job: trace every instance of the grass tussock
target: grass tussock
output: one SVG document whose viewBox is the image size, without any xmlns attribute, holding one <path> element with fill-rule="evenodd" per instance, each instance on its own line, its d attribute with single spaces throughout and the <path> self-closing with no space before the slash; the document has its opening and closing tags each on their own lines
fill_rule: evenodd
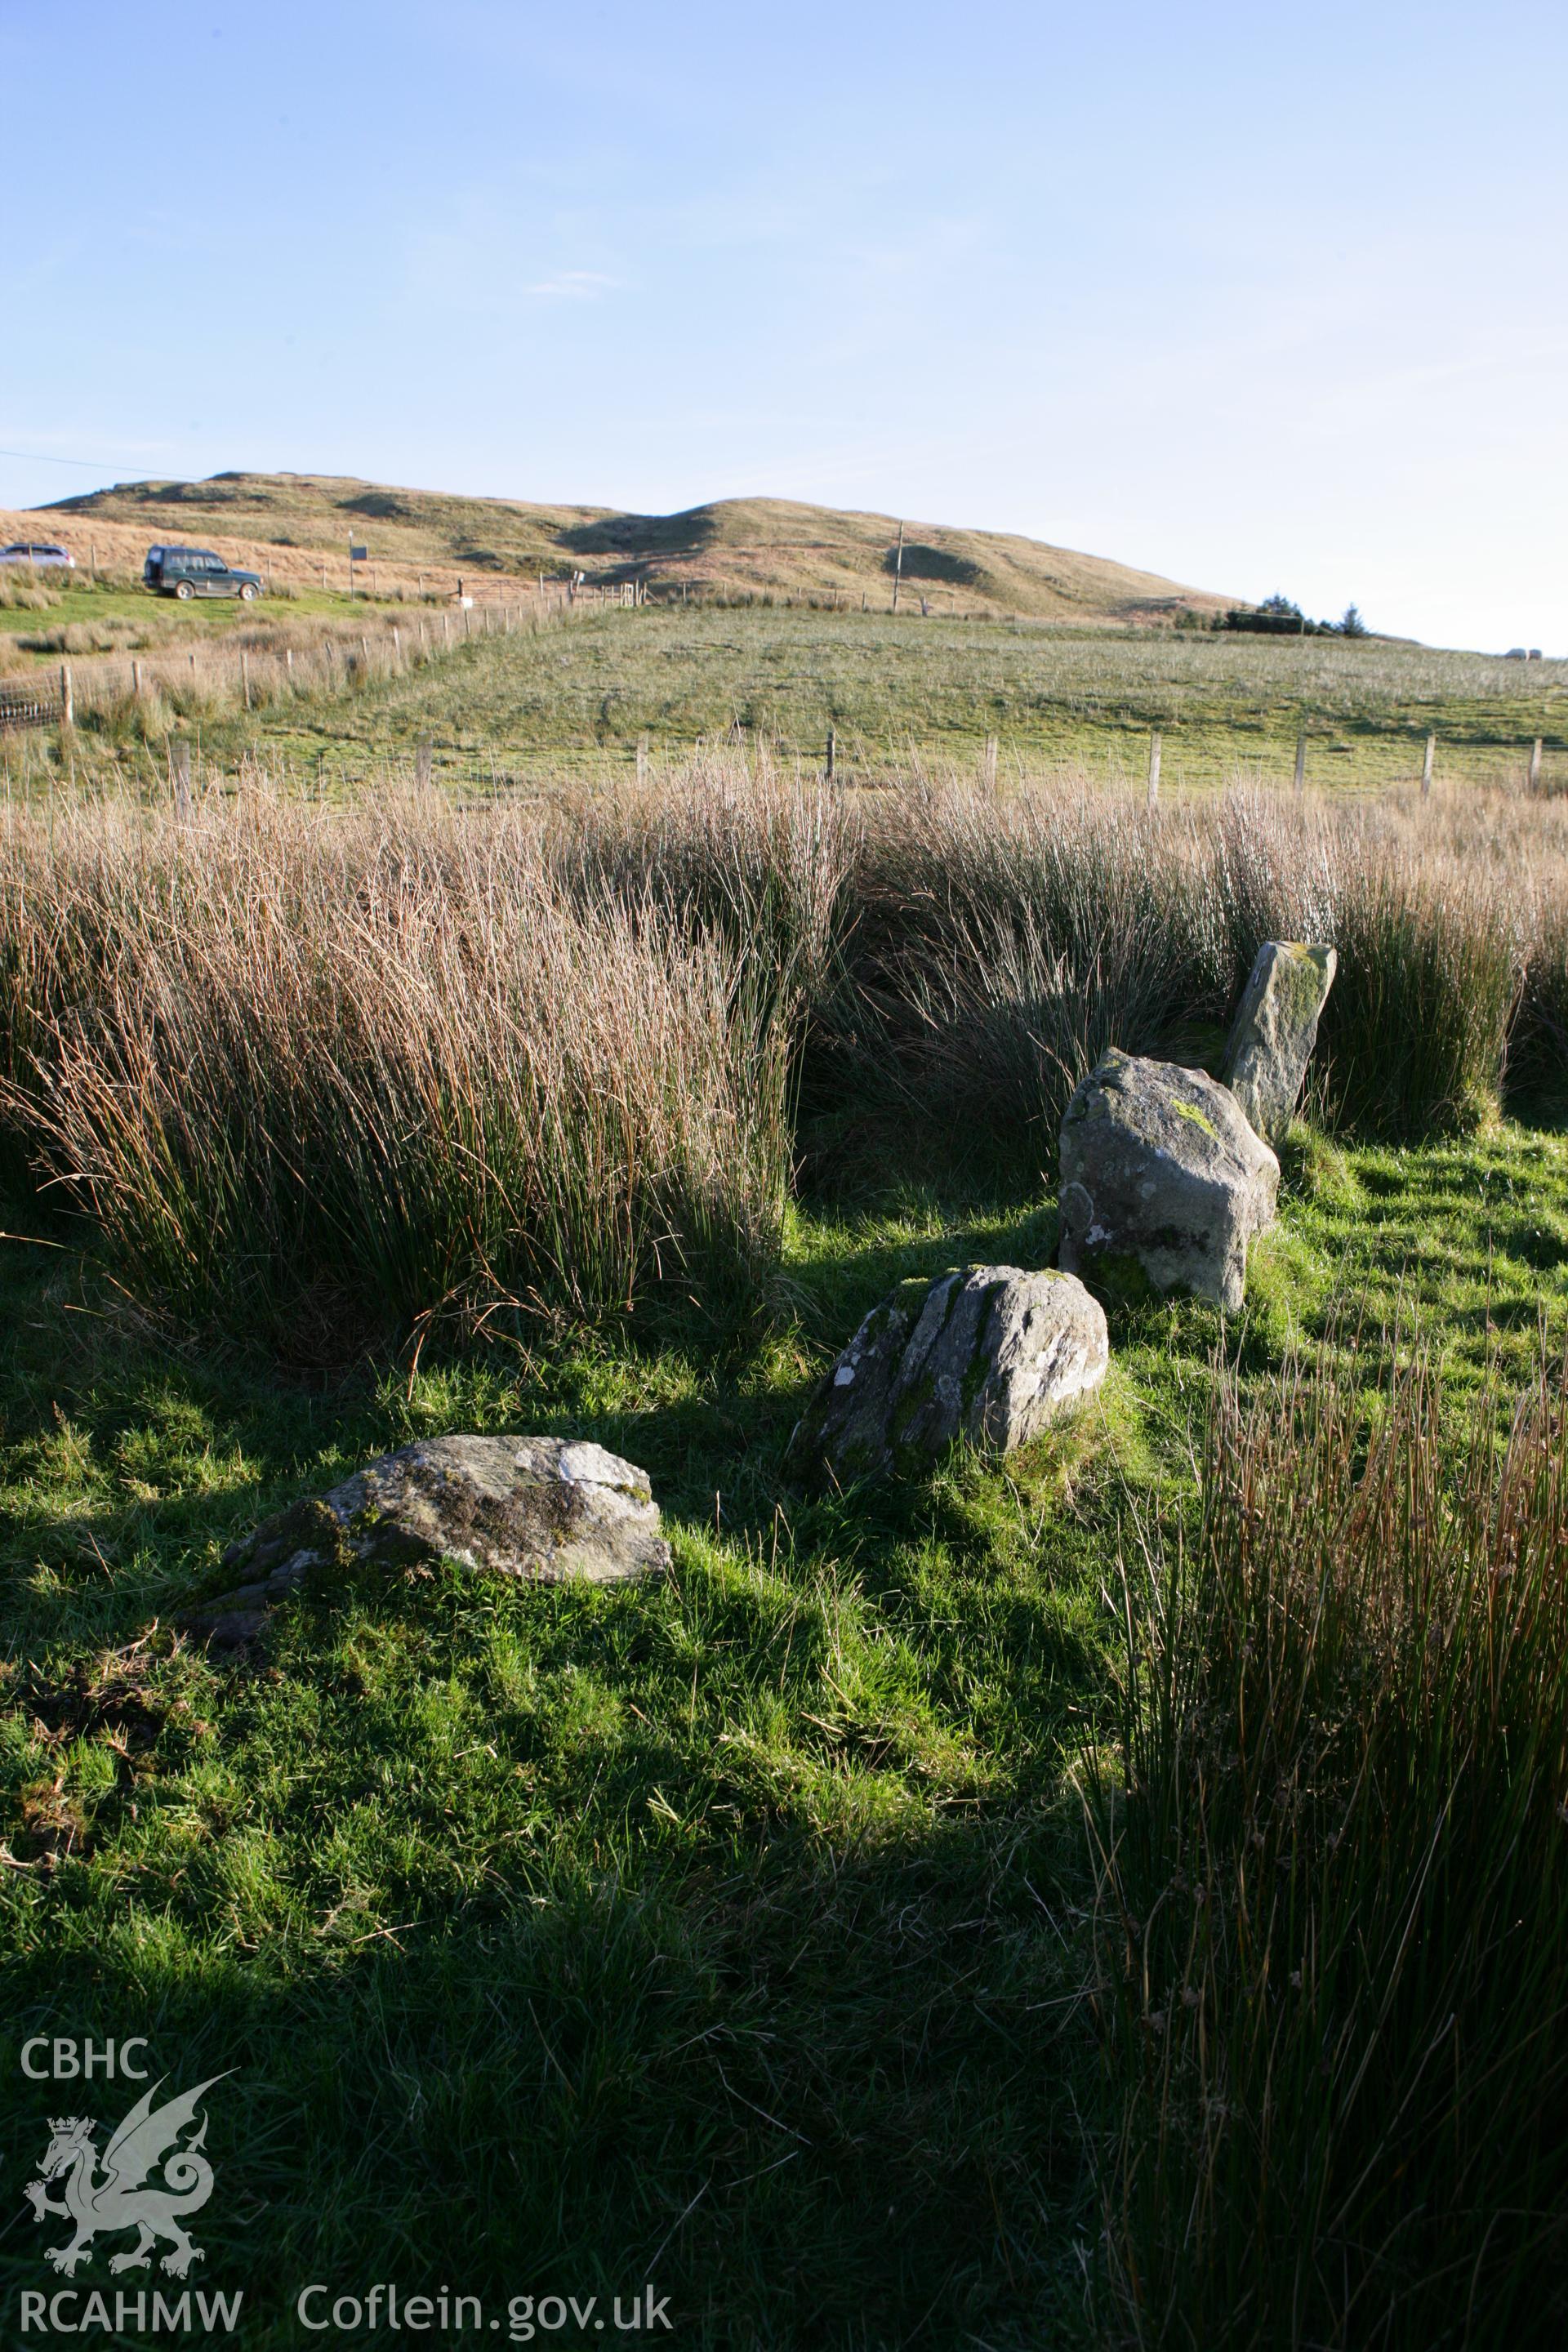
<svg viewBox="0 0 1568 2352">
<path fill-rule="evenodd" d="M 1285 1374 L 1245 1409 L 1228 1379 L 1218 1383 L 1203 1466 L 1202 1530 L 1192 1552 L 1155 1539 L 1124 1566 L 1121 1774 L 1092 1777 L 1092 1806 L 1103 1853 L 1104 2021 L 1123 2115 L 1105 2207 L 1124 2335 L 1140 2345 L 1406 2347 L 1559 2339 L 1567 2316 L 1568 2070 L 1568 1377 L 1545 1360 L 1510 1415 L 1470 1408 L 1458 1436 L 1429 1367 L 1400 1370 L 1377 1404 L 1327 1363 Z"/>
<path fill-rule="evenodd" d="M 45 611 L 58 606 L 61 601 L 58 590 L 52 587 L 32 565 L 0 564 L 0 611 Z"/>
<path fill-rule="evenodd" d="M 138 1295 L 265 1337 L 295 1355 L 409 1328 L 451 1311 L 483 1318 L 509 1302 L 588 1313 L 634 1308 L 648 1293 L 689 1292 L 719 1316 L 755 1298 L 777 1251 L 787 1160 L 781 1008 L 760 1005 L 743 961 L 714 937 L 680 929 L 647 895 L 570 887 L 526 822 L 409 803 L 334 821 L 261 798 L 179 822 L 97 812 L 44 836 L 14 825 L 4 847 L 8 1117 L 40 1181 L 94 1221 L 113 1267 Z"/>
</svg>

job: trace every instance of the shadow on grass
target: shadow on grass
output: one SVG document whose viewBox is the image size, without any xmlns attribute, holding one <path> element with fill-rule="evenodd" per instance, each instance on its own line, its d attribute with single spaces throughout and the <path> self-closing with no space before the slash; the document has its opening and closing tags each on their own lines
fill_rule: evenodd
<svg viewBox="0 0 1568 2352">
<path fill-rule="evenodd" d="M 1054 1472 L 1002 1480 L 959 1458 L 914 1485 L 803 1505 L 780 1486 L 777 1462 L 811 1377 L 892 1282 L 970 1259 L 1020 1258 L 1047 1231 L 1015 1216 L 935 1230 L 800 1237 L 800 1327 L 715 1366 L 688 1341 L 574 1344 L 544 1360 L 464 1360 L 313 1395 L 226 1360 L 159 1355 L 108 1325 L 60 1349 L 66 1291 L 51 1252 L 5 1260 L 10 1694 L 0 1738 L 11 1866 L 0 1874 L 0 1974 L 17 2035 L 145 2036 L 172 2088 L 237 2068 L 207 2099 L 216 2189 L 197 2229 L 204 2287 L 246 2288 L 247 2341 L 298 2341 L 292 2298 L 308 2282 L 484 2295 L 487 2325 L 514 2297 L 665 2295 L 679 2340 L 702 2344 L 1071 2343 L 1082 2334 L 1089 2189 L 1079 2117 L 1098 2078 L 1082 1996 L 1086 1863 L 1062 1760 L 1085 1732 L 1104 1671 L 1091 1578 L 1078 1554 L 1037 1558 Z M 606 1591 L 490 1586 L 455 1570 L 343 1582 L 282 1610 L 256 1657 L 226 1665 L 142 1637 L 238 1526 L 426 1426 L 520 1427 L 591 1434 L 647 1465 L 676 1538 L 669 1580 Z M 14 2069 L 0 2084 L 11 2145 L 31 2163 L 63 2103 L 116 2123 L 133 2089 L 30 2082 Z M 26 2210 L 0 2231 L 0 2276 L 17 2289 L 58 2285 Z M 89 1703 L 104 1675 L 134 1681 L 144 1737 L 125 1741 L 125 1708 Z"/>
</svg>

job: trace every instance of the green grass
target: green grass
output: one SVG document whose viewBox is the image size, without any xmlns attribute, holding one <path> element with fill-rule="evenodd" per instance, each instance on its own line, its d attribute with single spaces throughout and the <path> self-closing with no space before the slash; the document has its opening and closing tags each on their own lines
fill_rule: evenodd
<svg viewBox="0 0 1568 2352">
<path fill-rule="evenodd" d="M 11 2032 L 150 2033 L 153 2061 L 182 2082 L 237 2066 L 213 2099 L 205 2286 L 246 2286 L 251 2343 L 298 2341 L 289 2298 L 310 2278 L 485 2294 L 632 2294 L 652 2276 L 686 2344 L 1037 2346 L 1088 2340 L 1100 2239 L 1090 2158 L 1114 2132 L 1084 1998 L 1092 1882 L 1068 1769 L 1112 1716 L 1110 1580 L 1128 1504 L 1187 1519 L 1220 1319 L 1196 1304 L 1119 1309 L 1106 1397 L 1086 1422 L 991 1468 L 964 1458 L 868 1496 L 804 1504 L 779 1483 L 778 1458 L 810 1378 L 893 1281 L 973 1258 L 1046 1263 L 1054 1211 L 907 1193 L 850 1214 L 819 1206 L 791 1214 L 784 1263 L 796 1319 L 727 1358 L 601 1335 L 529 1356 L 496 1352 L 309 1388 L 238 1357 L 154 1349 L 73 1251 L 5 1244 L 1 1476 L 7 1609 L 4 1971 Z M 389 1444 L 450 1427 L 590 1433 L 648 1467 L 676 1547 L 668 1582 L 624 1591 L 500 1591 L 459 1572 L 358 1585 L 288 1609 L 257 1664 L 216 1665 L 174 1646 L 162 1627 L 231 1535 Z M 1510 1125 L 1444 1149 L 1355 1150 L 1298 1133 L 1279 1232 L 1258 1249 L 1246 1319 L 1227 1334 L 1247 1391 L 1331 1324 L 1343 1295 L 1367 1302 L 1353 1379 L 1377 1384 L 1384 1325 L 1424 1332 L 1449 1364 L 1457 1420 L 1492 1365 L 1522 1379 L 1541 1315 L 1560 1328 L 1568 1301 L 1568 1139 Z M 27 2165 L 68 2092 L 5 2074 L 7 2146 Z M 10 2288 L 53 2283 L 19 2205 L 0 2252 Z"/>
<path fill-rule="evenodd" d="M 1300 725 L 1310 729 L 1309 776 L 1316 784 L 1383 784 L 1418 778 L 1426 732 L 1438 732 L 1443 777 L 1517 779 L 1534 737 L 1545 740 L 1548 779 L 1568 780 L 1568 665 L 1517 663 L 1374 641 L 1354 644 L 1161 633 L 1064 631 L 1035 624 L 829 613 L 783 607 L 681 610 L 653 606 L 592 616 L 571 629 L 476 643 L 427 669 L 356 698 L 268 718 L 262 735 L 276 753 L 326 754 L 334 773 L 355 780 L 429 734 L 447 773 L 528 774 L 569 764 L 622 773 L 644 736 L 656 760 L 742 730 L 816 768 L 832 725 L 846 772 L 879 777 L 917 756 L 973 771 L 989 736 L 999 740 L 1001 773 L 1079 763 L 1109 779 L 1142 775 L 1151 728 L 1163 730 L 1163 781 L 1169 789 L 1226 781 L 1238 772 L 1288 783 Z"/>
</svg>

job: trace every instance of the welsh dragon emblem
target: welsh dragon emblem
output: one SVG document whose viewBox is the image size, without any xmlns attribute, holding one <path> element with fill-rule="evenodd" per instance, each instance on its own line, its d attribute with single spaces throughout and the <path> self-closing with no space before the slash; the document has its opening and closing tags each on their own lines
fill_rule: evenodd
<svg viewBox="0 0 1568 2352">
<path fill-rule="evenodd" d="M 92 2259 L 92 2240 L 100 2232 L 138 2231 L 137 2244 L 110 2259 L 110 2273 L 149 2267 L 155 2243 L 165 2239 L 173 2250 L 162 2258 L 162 2269 L 180 2278 L 205 2255 L 182 2225 L 182 2218 L 198 2211 L 213 2192 L 214 2170 L 202 2150 L 207 2127 L 205 2114 L 195 2135 L 182 2146 L 179 2136 L 195 2121 L 200 2098 L 219 2075 L 155 2108 L 152 2105 L 163 2078 L 142 2095 L 120 2125 L 101 2157 L 94 2145 L 95 2119 L 77 2116 L 50 2119 L 51 2137 L 36 2178 L 25 2189 L 37 2222 L 56 2215 L 74 2222 L 76 2234 L 68 2243 L 46 2250 L 46 2260 L 68 2276 Z M 61 2180 L 64 2195 L 58 2201 L 47 2195 L 47 2183 Z M 161 2165 L 162 2182 L 144 2185 Z"/>
</svg>

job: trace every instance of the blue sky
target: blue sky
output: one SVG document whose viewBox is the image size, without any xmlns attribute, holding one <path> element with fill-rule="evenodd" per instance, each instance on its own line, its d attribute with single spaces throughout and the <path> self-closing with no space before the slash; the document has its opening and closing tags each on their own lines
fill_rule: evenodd
<svg viewBox="0 0 1568 2352">
<path fill-rule="evenodd" d="M 198 0 L 0 0 L 0 74 L 11 154 L 0 375 L 0 505 L 32 503 L 117 478 L 253 467 L 337 472 L 434 488 L 658 510 L 758 492 L 1029 533 L 1248 597 L 1282 588 L 1318 614 L 1357 601 L 1374 625 L 1444 643 L 1568 650 L 1568 489 L 1565 486 L 1568 9 L 1527 4 L 1122 6 L 798 0 L 789 8 L 476 0 L 275 0 L 244 10 Z"/>
</svg>

